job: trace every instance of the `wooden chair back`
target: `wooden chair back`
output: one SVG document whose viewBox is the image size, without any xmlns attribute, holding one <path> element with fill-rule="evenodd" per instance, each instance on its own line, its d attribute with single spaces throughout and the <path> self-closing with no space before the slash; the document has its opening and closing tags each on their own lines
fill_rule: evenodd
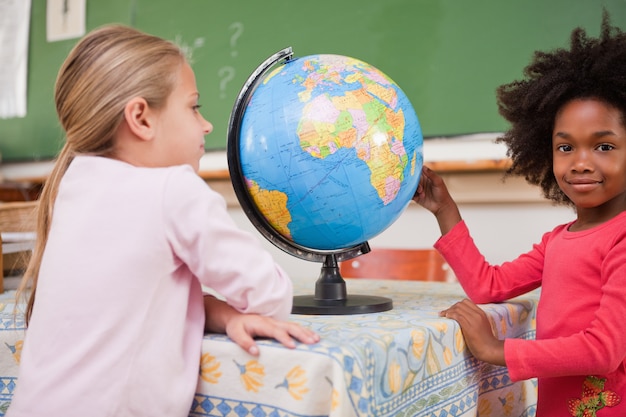
<svg viewBox="0 0 626 417">
<path fill-rule="evenodd" d="M 408 249 L 374 248 L 368 253 L 339 263 L 340 274 L 345 278 L 362 278 L 404 280 L 433 281 L 445 282 L 450 281 L 456 281 L 450 272 L 449 267 L 442 256 L 434 249 Z"/>
<path fill-rule="evenodd" d="M 27 201 L 23 202 L 0 202 L 0 231 L 5 232 L 31 232 L 36 230 L 36 221 L 38 201 Z"/>
<path fill-rule="evenodd" d="M 24 269 L 27 264 L 29 253 L 32 249 L 34 233 L 36 231 L 37 211 L 38 201 L 28 201 L 26 202 L 0 202 L 0 293 L 4 291 L 4 283 L 3 281 L 5 274 L 17 269 Z M 7 235 L 20 234 L 31 235 L 25 237 L 21 236 L 17 239 L 13 238 L 7 240 Z"/>
</svg>

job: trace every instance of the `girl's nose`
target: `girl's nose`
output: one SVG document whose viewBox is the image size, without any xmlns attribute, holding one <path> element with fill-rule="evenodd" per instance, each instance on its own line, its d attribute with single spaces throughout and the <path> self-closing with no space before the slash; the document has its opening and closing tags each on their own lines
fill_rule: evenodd
<svg viewBox="0 0 626 417">
<path fill-rule="evenodd" d="M 213 125 L 203 117 L 204 124 L 203 125 L 203 130 L 205 134 L 206 135 L 210 134 L 213 130 Z"/>
<path fill-rule="evenodd" d="M 590 158 L 590 153 L 586 151 L 580 151 L 576 153 L 576 156 L 572 168 L 574 171 L 581 172 L 590 171 L 593 169 Z"/>
</svg>

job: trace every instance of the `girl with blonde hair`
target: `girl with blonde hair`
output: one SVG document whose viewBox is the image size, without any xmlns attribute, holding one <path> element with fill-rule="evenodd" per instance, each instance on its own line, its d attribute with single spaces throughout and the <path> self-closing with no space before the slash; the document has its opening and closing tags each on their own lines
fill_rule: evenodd
<svg viewBox="0 0 626 417">
<path fill-rule="evenodd" d="M 171 42 L 124 26 L 110 25 L 93 31 L 78 42 L 60 68 L 55 89 L 55 103 L 66 140 L 42 193 L 38 217 L 37 243 L 19 291 L 27 300 L 26 320 L 28 324 L 17 386 L 7 417 L 188 416 L 197 382 L 203 332 L 224 332 L 251 354 L 259 355 L 254 336 L 274 337 L 290 348 L 298 341 L 315 344 L 319 337 L 309 330 L 285 321 L 292 307 L 291 280 L 253 236 L 238 229 L 227 213 L 224 200 L 196 174 L 204 148 L 204 138 L 213 128 L 200 114 L 194 73 L 181 50 Z M 202 293 L 202 285 L 222 295 L 226 302 Z"/>
</svg>

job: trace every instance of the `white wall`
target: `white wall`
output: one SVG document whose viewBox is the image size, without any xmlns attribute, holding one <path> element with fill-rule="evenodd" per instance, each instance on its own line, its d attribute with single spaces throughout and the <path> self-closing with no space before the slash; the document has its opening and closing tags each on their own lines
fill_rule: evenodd
<svg viewBox="0 0 626 417">
<path fill-rule="evenodd" d="M 559 224 L 572 220 L 575 216 L 570 208 L 552 206 L 546 202 L 531 202 L 533 203 L 459 204 L 461 213 L 468 226 L 477 245 L 488 261 L 498 264 L 510 260 L 531 249 L 533 244 L 538 242 L 543 234 Z M 369 242 L 371 247 L 397 247 L 416 248 L 431 247 L 440 235 L 438 226 L 434 217 L 431 213 L 412 202 L 407 209 L 393 225 Z M 239 226 L 257 235 L 263 244 L 291 276 L 311 276 L 312 284 L 319 275 L 321 264 L 307 261 L 294 257 L 277 248 L 258 233 L 240 208 L 232 207 L 228 210 Z"/>
</svg>

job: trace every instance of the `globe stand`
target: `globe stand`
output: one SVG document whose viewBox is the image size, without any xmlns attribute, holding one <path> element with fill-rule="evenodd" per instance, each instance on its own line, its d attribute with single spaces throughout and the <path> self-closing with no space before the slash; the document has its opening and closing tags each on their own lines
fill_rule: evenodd
<svg viewBox="0 0 626 417">
<path fill-rule="evenodd" d="M 328 254 L 325 258 L 320 274 L 315 286 L 315 295 L 310 295 L 294 296 L 292 314 L 331 315 L 365 314 L 386 311 L 393 308 L 393 304 L 391 299 L 379 296 L 357 295 L 347 296 L 346 283 L 340 274 L 337 261 L 335 254 Z"/>
<path fill-rule="evenodd" d="M 362 314 L 386 311 L 392 309 L 392 300 L 384 297 L 361 295 L 347 295 L 346 284 L 339 272 L 338 263 L 355 257 L 370 251 L 368 243 L 364 242 L 351 247 L 333 251 L 312 249 L 302 246 L 278 233 L 257 208 L 249 192 L 241 166 L 240 148 L 240 130 L 246 106 L 250 102 L 252 93 L 268 71 L 282 61 L 287 62 L 293 58 L 293 48 L 289 47 L 279 51 L 264 61 L 250 76 L 244 84 L 234 104 L 229 123 L 227 152 L 229 171 L 234 190 L 244 212 L 258 231 L 270 242 L 280 249 L 291 255 L 309 261 L 324 262 L 315 287 L 315 295 L 294 296 L 292 314 L 332 315 Z"/>
</svg>

